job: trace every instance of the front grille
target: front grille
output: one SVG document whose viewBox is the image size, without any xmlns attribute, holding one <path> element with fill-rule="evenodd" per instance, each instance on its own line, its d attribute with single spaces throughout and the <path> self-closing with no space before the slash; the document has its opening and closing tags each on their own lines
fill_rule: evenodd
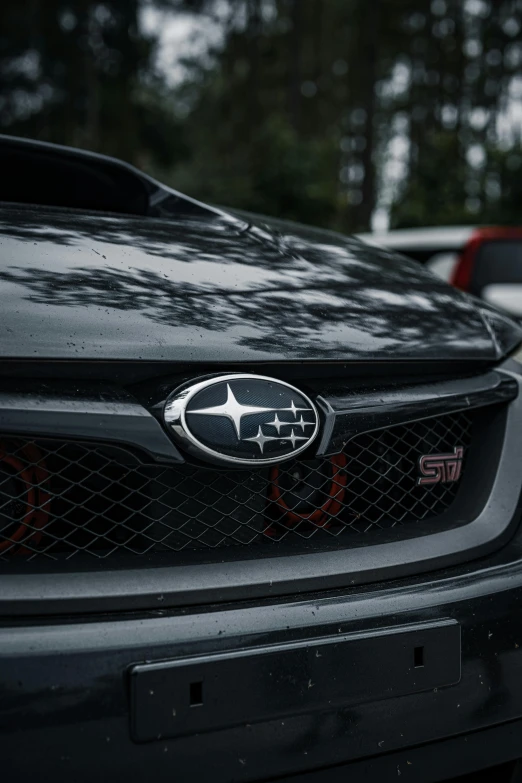
<svg viewBox="0 0 522 783">
<path fill-rule="evenodd" d="M 449 509 L 459 488 L 458 483 L 418 484 L 418 461 L 421 455 L 450 452 L 460 445 L 466 454 L 472 443 L 472 414 L 459 413 L 366 433 L 351 440 L 342 453 L 328 459 L 298 460 L 262 470 L 218 470 L 187 465 L 174 467 L 145 463 L 129 450 L 104 444 L 0 438 L 0 559 L 12 561 L 87 556 L 98 558 L 132 557 L 192 550 L 215 550 L 225 546 L 278 547 L 320 545 L 338 539 L 338 546 L 350 546 L 354 535 L 363 536 L 365 544 L 375 542 L 380 531 L 436 518 Z"/>
</svg>

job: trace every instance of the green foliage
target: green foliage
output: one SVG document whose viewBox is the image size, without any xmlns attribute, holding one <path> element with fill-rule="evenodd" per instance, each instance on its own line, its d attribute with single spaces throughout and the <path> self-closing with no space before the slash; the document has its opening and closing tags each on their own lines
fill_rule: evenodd
<svg viewBox="0 0 522 783">
<path fill-rule="evenodd" d="M 178 157 L 176 142 L 180 136 L 180 127 L 164 89 L 163 80 L 153 69 L 156 40 L 143 34 L 139 27 L 140 0 L 107 0 L 103 3 L 86 0 L 71 3 L 66 0 L 9 0 L 0 5 L 0 92 L 1 96 L 0 129 L 4 132 L 102 151 L 138 163 L 151 157 L 171 165 Z"/>
<path fill-rule="evenodd" d="M 495 224 L 522 225 L 522 148 L 505 151 L 496 149 L 490 150 L 488 157 L 488 171 L 485 176 L 485 200 L 482 209 L 481 218 L 484 223 Z"/>
<path fill-rule="evenodd" d="M 201 144 L 196 144 L 191 157 L 184 166 L 175 170 L 175 186 L 211 202 L 312 223 L 327 224 L 335 220 L 336 200 L 336 156 L 332 154 L 332 145 L 320 139 L 302 140 L 284 117 L 274 115 L 254 130 L 247 139 L 239 137 L 230 149 L 217 128 L 210 147 L 201 134 Z M 325 172 L 333 172 L 334 176 L 325 176 Z"/>
<path fill-rule="evenodd" d="M 204 200 L 349 231 L 367 229 L 377 207 L 388 211 L 393 226 L 520 221 L 522 134 L 515 104 L 522 77 L 522 0 L 432 0 L 151 0 L 5 0 L 0 6 L 0 130 L 93 149 L 130 160 L 181 190 Z M 168 53 L 185 75 L 173 85 L 157 61 L 162 29 L 144 33 L 143 13 L 161 13 L 165 27 L 192 20 L 197 45 Z"/>
<path fill-rule="evenodd" d="M 391 211 L 391 227 L 396 228 L 447 225 L 461 225 L 474 221 L 474 216 L 465 208 L 466 196 L 465 188 L 466 168 L 460 154 L 458 136 L 453 132 L 430 132 L 423 139 L 423 153 L 422 160 L 417 167 L 414 176 L 408 179 L 404 189 Z"/>
</svg>

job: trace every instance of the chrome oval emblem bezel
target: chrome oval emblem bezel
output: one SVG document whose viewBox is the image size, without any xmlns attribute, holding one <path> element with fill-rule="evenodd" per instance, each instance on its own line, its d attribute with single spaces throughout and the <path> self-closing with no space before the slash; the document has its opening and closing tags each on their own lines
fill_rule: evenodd
<svg viewBox="0 0 522 783">
<path fill-rule="evenodd" d="M 197 381 L 173 391 L 166 401 L 164 408 L 164 419 L 168 429 L 172 434 L 175 440 L 185 451 L 202 460 L 222 465 L 251 466 L 260 466 L 275 465 L 292 459 L 306 450 L 315 439 L 319 431 L 320 420 L 317 408 L 310 398 L 303 392 L 290 384 L 271 377 L 254 374 L 238 374 L 218 375 L 202 381 Z M 232 456 L 213 449 L 200 441 L 191 430 L 187 422 L 186 413 L 187 406 L 194 396 L 203 390 L 219 383 L 239 380 L 259 380 L 268 382 L 292 391 L 301 398 L 305 400 L 314 416 L 314 425 L 313 432 L 306 437 L 306 442 L 296 447 L 289 453 L 268 458 L 263 457 L 252 459 Z M 250 415 L 246 413 L 241 415 Z"/>
</svg>

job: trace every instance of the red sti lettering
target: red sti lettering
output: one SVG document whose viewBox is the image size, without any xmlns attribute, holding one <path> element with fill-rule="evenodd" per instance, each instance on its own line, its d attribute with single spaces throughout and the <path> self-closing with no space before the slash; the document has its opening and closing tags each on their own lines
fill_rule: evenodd
<svg viewBox="0 0 522 783">
<path fill-rule="evenodd" d="M 461 447 L 455 447 L 454 452 L 447 454 L 433 454 L 421 456 L 419 460 L 419 471 L 422 475 L 417 480 L 417 485 L 428 485 L 440 483 L 453 483 L 458 481 L 461 474 L 463 455 L 464 449 Z"/>
</svg>

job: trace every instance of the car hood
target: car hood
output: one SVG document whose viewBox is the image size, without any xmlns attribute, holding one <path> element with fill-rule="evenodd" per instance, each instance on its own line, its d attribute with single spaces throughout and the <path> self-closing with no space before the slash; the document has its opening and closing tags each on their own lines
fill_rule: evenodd
<svg viewBox="0 0 522 783">
<path fill-rule="evenodd" d="M 0 214 L 0 305 L 4 321 L 0 345 L 1 356 L 17 358 L 156 360 L 172 362 L 235 362 L 325 360 L 496 360 L 522 340 L 522 331 L 515 323 L 443 283 L 412 261 L 334 233 L 307 228 L 280 221 L 252 221 L 221 215 L 155 219 L 12 208 Z"/>
</svg>

